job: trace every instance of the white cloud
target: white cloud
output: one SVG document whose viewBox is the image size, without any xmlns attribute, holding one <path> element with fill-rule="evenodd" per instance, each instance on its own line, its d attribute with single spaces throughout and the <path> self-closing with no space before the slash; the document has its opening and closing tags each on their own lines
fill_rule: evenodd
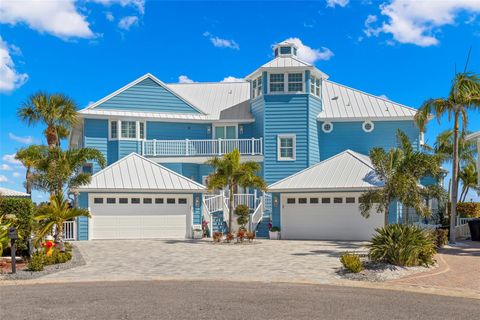
<svg viewBox="0 0 480 320">
<path fill-rule="evenodd" d="M 28 75 L 25 73 L 19 73 L 15 68 L 15 64 L 10 54 L 10 50 L 18 54 L 20 53 L 18 47 L 14 46 L 10 46 L 0 37 L 0 92 L 10 92 L 23 85 L 28 79 Z"/>
<path fill-rule="evenodd" d="M 96 36 L 90 28 L 85 16 L 78 11 L 73 0 L 53 1 L 31 0 L 26 0 L 22 1 L 2 1 L 0 8 L 0 23 L 11 24 L 9 25 L 25 24 L 29 27 L 41 33 L 48 33 L 63 39 L 74 38 L 92 38 Z"/>
<path fill-rule="evenodd" d="M 0 175 L 0 183 L 3 182 L 8 182 L 8 178 L 6 176 L 2 175 Z"/>
<path fill-rule="evenodd" d="M 9 138 L 15 141 L 25 144 L 32 144 L 35 140 L 32 136 L 28 136 L 24 137 L 17 136 L 14 134 L 10 132 L 9 134 Z"/>
<path fill-rule="evenodd" d="M 364 31 L 367 36 L 377 36 L 381 33 L 391 34 L 393 38 L 396 42 L 413 44 L 424 47 L 435 45 L 439 43 L 436 34 L 442 26 L 455 24 L 460 12 L 467 12 L 471 13 L 480 12 L 480 1 L 464 0 L 448 0 L 436 1 L 420 0 L 416 1 L 406 0 L 393 0 L 389 3 L 380 5 L 381 15 L 385 18 L 378 27 L 371 26 L 378 19 L 373 19 L 371 14 L 366 18 Z"/>
<path fill-rule="evenodd" d="M 221 82 L 241 82 L 246 81 L 242 78 L 237 78 L 232 76 L 228 76 L 224 78 Z"/>
<path fill-rule="evenodd" d="M 350 0 L 326 0 L 327 4 L 327 7 L 332 7 L 332 8 L 336 6 L 344 7 L 348 5 L 349 1 Z"/>
<path fill-rule="evenodd" d="M 314 64 L 313 63 L 319 60 L 329 60 L 334 54 L 329 48 L 323 47 L 319 49 L 315 49 L 303 44 L 299 38 L 293 37 L 295 38 L 289 38 L 284 41 L 287 42 L 293 43 L 298 46 L 297 53 L 298 58 L 308 63 Z"/>
<path fill-rule="evenodd" d="M 209 32 L 204 32 L 203 35 L 209 39 L 215 47 L 228 48 L 239 50 L 240 48 L 238 44 L 238 43 L 233 40 L 223 39 L 216 36 L 215 36 Z"/>
<path fill-rule="evenodd" d="M 17 178 L 21 176 L 22 175 L 18 172 L 14 172 L 13 171 L 12 176 Z"/>
<path fill-rule="evenodd" d="M 137 25 L 139 20 L 140 19 L 136 16 L 126 16 L 122 18 L 121 18 L 118 24 L 118 27 L 121 29 L 128 31 L 133 25 Z"/>
<path fill-rule="evenodd" d="M 145 0 L 87 0 L 90 2 L 102 4 L 102 5 L 107 6 L 115 5 L 117 4 L 123 7 L 130 6 L 134 7 L 142 14 L 144 14 L 145 6 Z"/>
<path fill-rule="evenodd" d="M 191 79 L 187 77 L 189 76 L 184 75 L 180 75 L 178 78 L 178 82 L 181 83 L 193 83 L 196 82 Z"/>
<path fill-rule="evenodd" d="M 1 158 L 6 162 L 12 164 L 18 165 L 22 165 L 22 164 L 19 160 L 15 159 L 16 154 L 15 153 L 13 154 L 6 154 Z"/>
<path fill-rule="evenodd" d="M 1 164 L 0 166 L 0 170 L 7 171 L 13 170 L 12 169 L 9 165 L 5 164 Z"/>
<path fill-rule="evenodd" d="M 112 22 L 116 19 L 115 18 L 111 12 L 106 12 L 105 14 L 105 18 L 109 21 Z"/>
</svg>

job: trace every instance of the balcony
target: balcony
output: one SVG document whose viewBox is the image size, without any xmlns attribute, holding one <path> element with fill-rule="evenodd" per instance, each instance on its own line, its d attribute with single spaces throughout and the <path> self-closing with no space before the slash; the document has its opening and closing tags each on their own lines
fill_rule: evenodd
<svg viewBox="0 0 480 320">
<path fill-rule="evenodd" d="M 198 140 L 191 140 L 187 139 L 183 140 L 147 140 L 143 141 L 142 150 L 142 155 L 154 157 L 206 157 L 219 156 L 231 152 L 236 148 L 243 156 L 255 156 L 262 155 L 263 143 L 262 138 L 253 138 L 249 139 L 220 139 Z"/>
</svg>

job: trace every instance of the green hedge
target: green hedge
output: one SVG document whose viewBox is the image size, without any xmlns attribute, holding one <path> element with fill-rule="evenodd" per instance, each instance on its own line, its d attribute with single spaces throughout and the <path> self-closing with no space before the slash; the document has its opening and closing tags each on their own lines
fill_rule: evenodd
<svg viewBox="0 0 480 320">
<path fill-rule="evenodd" d="M 19 251 L 26 251 L 28 248 L 28 239 L 32 231 L 33 220 L 34 210 L 34 206 L 30 198 L 0 198 L 0 216 L 11 214 L 15 215 L 17 221 L 13 224 L 17 229 L 20 238 L 22 239 L 17 242 Z"/>
<path fill-rule="evenodd" d="M 480 203 L 478 202 L 460 202 L 462 203 L 457 203 L 457 214 L 462 217 L 480 217 Z"/>
</svg>

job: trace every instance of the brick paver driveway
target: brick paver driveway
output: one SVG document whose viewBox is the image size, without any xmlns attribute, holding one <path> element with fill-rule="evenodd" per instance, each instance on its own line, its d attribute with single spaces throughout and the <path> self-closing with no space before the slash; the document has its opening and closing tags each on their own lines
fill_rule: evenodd
<svg viewBox="0 0 480 320">
<path fill-rule="evenodd" d="M 38 280 L 81 281 L 112 280 L 194 279 L 252 281 L 285 281 L 327 283 L 334 279 L 336 269 L 340 267 L 339 256 L 343 251 L 363 251 L 364 243 L 356 242 L 316 241 L 281 241 L 257 240 L 252 244 L 214 244 L 210 241 L 143 240 L 88 241 L 76 243 L 86 261 L 86 265 L 46 276 Z"/>
</svg>

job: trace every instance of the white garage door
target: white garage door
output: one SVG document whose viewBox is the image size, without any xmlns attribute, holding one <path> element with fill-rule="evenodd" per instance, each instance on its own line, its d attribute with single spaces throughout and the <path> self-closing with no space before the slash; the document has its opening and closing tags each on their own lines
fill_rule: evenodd
<svg viewBox="0 0 480 320">
<path fill-rule="evenodd" d="M 89 229 L 90 239 L 141 239 L 164 238 L 185 238 L 190 227 L 191 215 L 192 195 L 167 195 L 159 194 L 155 195 L 135 194 L 124 195 L 90 194 L 89 201 L 92 218 L 90 220 Z"/>
<path fill-rule="evenodd" d="M 307 239 L 330 240 L 369 240 L 374 232 L 375 228 L 383 226 L 384 222 L 384 215 L 373 212 L 367 220 L 361 215 L 358 206 L 358 201 L 359 193 L 345 194 L 346 193 L 326 194 L 318 193 L 320 194 L 282 194 L 281 229 L 281 233 L 282 239 Z"/>
</svg>

